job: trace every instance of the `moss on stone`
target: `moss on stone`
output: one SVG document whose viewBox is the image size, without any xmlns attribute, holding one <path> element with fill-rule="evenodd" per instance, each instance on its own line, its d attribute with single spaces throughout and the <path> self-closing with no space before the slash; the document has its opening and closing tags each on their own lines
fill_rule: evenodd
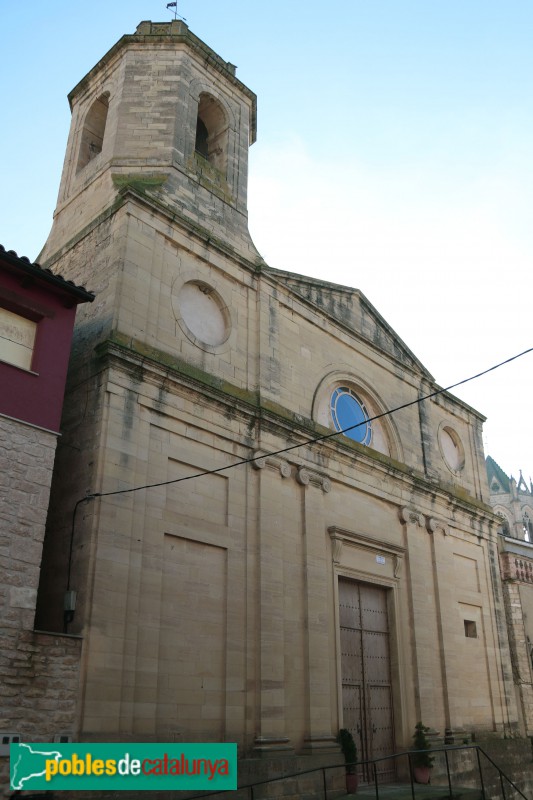
<svg viewBox="0 0 533 800">
<path fill-rule="evenodd" d="M 134 189 L 139 193 L 144 194 L 150 190 L 157 189 L 163 185 L 168 178 L 168 174 L 158 174 L 143 173 L 139 174 L 112 174 L 113 185 L 120 191 L 126 188 L 130 188 Z"/>
<path fill-rule="evenodd" d="M 102 358 L 106 356 L 110 347 L 114 346 L 126 350 L 131 354 L 148 360 L 191 380 L 224 396 L 232 401 L 237 401 L 250 407 L 254 417 L 268 416 L 268 422 L 285 428 L 289 425 L 297 436 L 307 436 L 311 439 L 322 436 L 334 439 L 331 430 L 309 419 L 296 414 L 285 407 L 268 399 L 261 398 L 260 392 L 247 390 L 230 383 L 178 358 L 174 355 L 151 346 L 137 339 L 132 338 L 115 330 L 108 339 L 96 347 L 97 355 Z M 492 509 L 484 503 L 471 496 L 464 487 L 437 481 L 428 478 L 405 464 L 339 434 L 335 434 L 338 438 L 334 442 L 346 452 L 353 451 L 354 455 L 377 462 L 388 469 L 404 475 L 423 492 L 444 493 L 451 499 L 470 509 L 492 514 Z M 300 445 L 306 446 L 305 439 Z"/>
<path fill-rule="evenodd" d="M 217 390 L 234 398 L 242 401 L 257 408 L 259 404 L 258 393 L 243 389 L 208 373 L 198 367 L 185 362 L 171 354 L 153 347 L 141 341 L 127 336 L 115 330 L 108 340 L 97 347 L 97 355 L 102 356 L 106 354 L 108 344 L 113 344 L 126 349 L 131 352 L 173 371 L 180 375 L 188 377 L 206 386 Z"/>
<path fill-rule="evenodd" d="M 117 212 L 124 204 L 124 198 L 118 197 L 112 204 L 103 211 L 93 220 L 73 237 L 69 240 L 57 251 L 40 264 L 42 267 L 49 268 L 66 253 L 74 248 L 77 244 L 94 230 Z"/>
<path fill-rule="evenodd" d="M 201 241 L 214 247 L 226 256 L 230 257 L 235 262 L 252 272 L 260 272 L 264 263 L 262 258 L 258 255 L 256 260 L 247 259 L 224 240 L 216 236 L 210 231 L 179 212 L 178 207 L 169 205 L 162 198 L 138 189 L 133 183 L 126 183 L 120 187 L 120 198 L 125 199 L 128 194 L 149 206 L 151 210 L 163 213 L 171 222 L 178 221 L 181 227 L 198 237 Z"/>
</svg>

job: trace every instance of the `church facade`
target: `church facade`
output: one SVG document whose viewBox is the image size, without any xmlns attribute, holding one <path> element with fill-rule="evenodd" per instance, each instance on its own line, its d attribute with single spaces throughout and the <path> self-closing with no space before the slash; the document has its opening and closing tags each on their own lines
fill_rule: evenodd
<svg viewBox="0 0 533 800">
<path fill-rule="evenodd" d="M 361 761 L 408 747 L 418 719 L 435 730 L 511 736 L 520 729 L 497 554 L 497 523 L 490 507 L 481 436 L 483 416 L 445 391 L 424 401 L 438 389 L 433 378 L 360 291 L 267 267 L 248 233 L 246 205 L 248 150 L 256 135 L 256 96 L 236 78 L 235 68 L 194 36 L 183 22 L 144 23 L 117 43 L 71 93 L 72 123 L 54 224 L 40 261 L 71 280 L 91 286 L 97 300 L 79 309 L 43 558 L 37 627 L 83 635 L 77 738 L 83 740 L 238 741 L 241 755 L 325 754 L 339 760 L 335 737 L 341 726 L 353 730 Z M 64 617 L 63 596 L 67 586 L 76 592 L 76 610 Z"/>
</svg>

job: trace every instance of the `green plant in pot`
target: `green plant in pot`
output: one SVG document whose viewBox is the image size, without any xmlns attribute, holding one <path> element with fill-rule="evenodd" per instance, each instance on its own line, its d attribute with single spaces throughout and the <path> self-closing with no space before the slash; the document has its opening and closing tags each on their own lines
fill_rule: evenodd
<svg viewBox="0 0 533 800">
<path fill-rule="evenodd" d="M 356 792 L 358 784 L 356 762 L 357 764 L 357 748 L 353 737 L 351 733 L 348 729 L 344 728 L 339 730 L 337 737 L 338 742 L 344 755 L 346 766 L 346 790 L 350 795 Z"/>
<path fill-rule="evenodd" d="M 430 772 L 435 758 L 428 752 L 423 752 L 430 749 L 431 746 L 426 734 L 431 730 L 420 721 L 416 725 L 413 740 L 412 754 L 410 758 L 413 774 L 415 782 L 422 784 L 428 784 L 430 781 Z"/>
</svg>

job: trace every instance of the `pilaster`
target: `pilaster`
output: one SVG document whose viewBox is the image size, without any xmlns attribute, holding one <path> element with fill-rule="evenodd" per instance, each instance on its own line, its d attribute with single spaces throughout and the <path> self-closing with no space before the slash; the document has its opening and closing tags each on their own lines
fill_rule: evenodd
<svg viewBox="0 0 533 800">
<path fill-rule="evenodd" d="M 450 680 L 453 667 L 455 648 L 454 636 L 449 626 L 449 620 L 442 613 L 443 609 L 450 609 L 454 607 L 455 601 L 453 590 L 453 584 L 450 578 L 453 567 L 453 555 L 446 546 L 446 538 L 450 532 L 448 526 L 444 521 L 431 517 L 426 520 L 427 531 L 430 535 L 437 619 L 437 631 L 439 647 L 439 656 L 442 687 L 442 700 L 444 716 L 444 729 L 451 729 L 456 723 L 456 716 L 453 706 L 454 700 L 449 691 L 450 684 L 454 682 Z M 439 721 L 433 721 L 434 726 Z"/>
<path fill-rule="evenodd" d="M 332 731 L 332 701 L 330 687 L 329 663 L 332 644 L 328 627 L 328 575 L 324 567 L 327 557 L 326 529 L 324 511 L 324 494 L 330 492 L 331 484 L 328 478 L 301 466 L 296 473 L 296 480 L 303 488 L 305 596 L 306 608 L 306 634 L 308 682 L 307 687 L 307 730 L 303 745 L 306 752 L 337 751 L 338 747 Z"/>
<path fill-rule="evenodd" d="M 280 501 L 280 481 L 291 476 L 292 470 L 283 459 L 266 457 L 253 461 L 253 467 L 259 471 L 259 596 L 258 600 L 259 646 L 258 676 L 259 680 L 258 715 L 254 751 L 257 756 L 268 757 L 274 752 L 293 752 L 287 733 L 286 722 L 284 623 L 284 574 L 283 551 L 284 523 L 283 505 Z"/>
<path fill-rule="evenodd" d="M 437 705 L 435 701 L 435 658 L 434 651 L 436 638 L 434 626 L 436 613 L 433 580 L 429 563 L 429 549 L 424 515 L 418 510 L 412 507 L 402 507 L 400 511 L 400 519 L 405 528 L 407 550 L 409 554 L 409 602 L 411 607 L 412 623 L 413 662 L 415 687 L 416 720 L 422 719 L 432 726 L 434 718 L 438 717 Z"/>
</svg>

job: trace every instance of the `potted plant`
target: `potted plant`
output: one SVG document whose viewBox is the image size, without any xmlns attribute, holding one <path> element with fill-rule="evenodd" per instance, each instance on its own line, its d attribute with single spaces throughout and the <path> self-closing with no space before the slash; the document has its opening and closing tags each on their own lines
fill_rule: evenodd
<svg viewBox="0 0 533 800">
<path fill-rule="evenodd" d="M 434 757 L 427 752 L 430 748 L 430 743 L 425 735 L 431 730 L 420 721 L 415 727 L 415 732 L 413 738 L 414 742 L 412 750 L 413 754 L 410 758 L 414 779 L 416 783 L 423 784 L 428 784 L 430 781 L 430 771 L 433 765 Z"/>
<path fill-rule="evenodd" d="M 358 783 L 356 766 L 357 760 L 357 748 L 353 737 L 351 733 L 348 729 L 344 728 L 339 730 L 337 737 L 338 742 L 344 755 L 346 764 L 346 789 L 348 794 L 354 794 L 357 790 Z"/>
</svg>

